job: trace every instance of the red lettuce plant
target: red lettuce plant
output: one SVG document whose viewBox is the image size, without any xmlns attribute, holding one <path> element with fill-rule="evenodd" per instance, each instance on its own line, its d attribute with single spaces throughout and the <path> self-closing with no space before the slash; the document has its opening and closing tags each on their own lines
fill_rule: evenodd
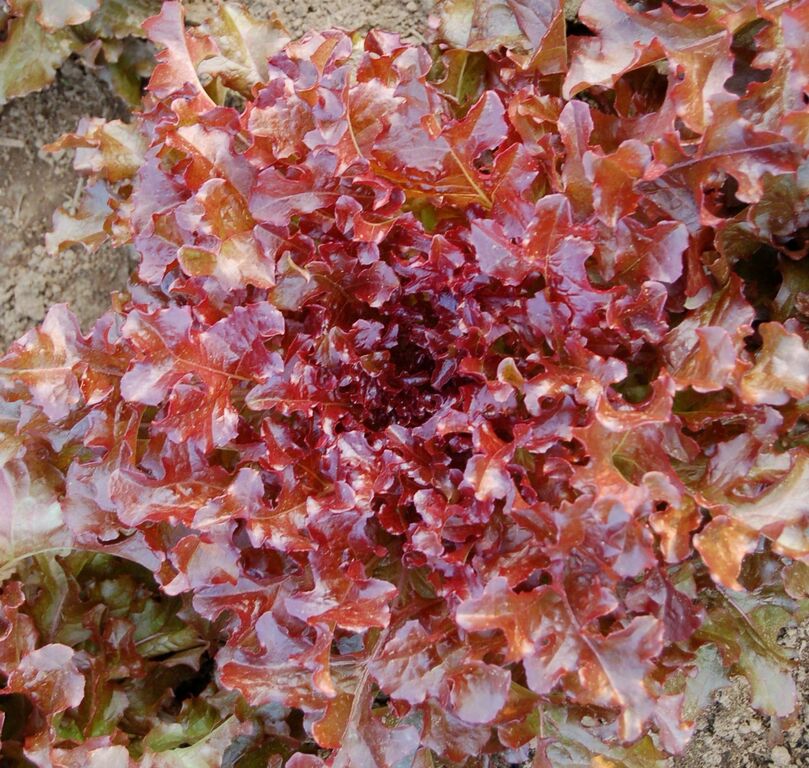
<svg viewBox="0 0 809 768">
<path fill-rule="evenodd" d="M 136 278 L 87 336 L 60 305 L 0 360 L 0 494 L 5 752 L 35 765 L 367 767 L 485 765 L 498 752 L 536 766 L 646 766 L 682 749 L 709 694 L 733 673 L 748 676 L 754 705 L 776 719 L 790 716 L 796 703 L 791 658 L 777 634 L 805 609 L 809 582 L 809 356 L 807 32 L 809 3 L 585 1 L 573 23 L 555 0 L 457 1 L 439 5 L 430 47 L 403 44 L 396 35 L 371 31 L 359 49 L 342 31 L 317 32 L 291 44 L 243 17 L 186 31 L 180 4 L 168 1 L 145 28 L 162 52 L 135 124 L 88 120 L 55 148 L 77 147 L 76 164 L 90 182 L 78 213 L 59 212 L 49 245 L 131 241 L 141 257 Z"/>
</svg>

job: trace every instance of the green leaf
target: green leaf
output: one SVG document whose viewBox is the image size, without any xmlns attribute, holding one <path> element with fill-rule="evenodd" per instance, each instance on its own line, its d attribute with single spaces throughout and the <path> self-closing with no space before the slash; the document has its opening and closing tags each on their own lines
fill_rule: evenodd
<svg viewBox="0 0 809 768">
<path fill-rule="evenodd" d="M 153 50 L 147 41 L 134 37 L 128 37 L 122 40 L 114 39 L 102 39 L 102 50 L 106 65 L 99 75 L 109 83 L 116 93 L 134 109 L 140 106 L 143 83 L 154 67 L 154 59 Z"/>
<path fill-rule="evenodd" d="M 200 699 L 194 699 L 185 701 L 175 722 L 158 724 L 144 737 L 143 744 L 151 752 L 160 753 L 196 744 L 214 731 L 221 719 L 220 713 L 211 705 Z"/>
<path fill-rule="evenodd" d="M 785 591 L 792 597 L 798 600 L 801 600 L 809 597 L 809 564 L 799 561 L 794 561 L 784 568 L 783 575 L 783 580 Z"/>
<path fill-rule="evenodd" d="M 731 596 L 728 590 L 720 590 L 708 613 L 707 621 L 698 632 L 698 637 L 716 643 L 726 663 L 733 665 L 734 670 L 746 677 L 751 687 L 751 703 L 757 709 L 769 715 L 786 716 L 794 710 L 796 702 L 796 687 L 792 675 L 794 661 L 789 651 L 777 642 L 781 630 L 793 622 L 792 612 L 787 607 L 751 593 L 735 593 Z"/>
<path fill-rule="evenodd" d="M 204 643 L 195 629 L 182 621 L 178 616 L 179 601 L 160 602 L 149 600 L 140 613 L 133 613 L 131 617 L 136 626 L 134 638 L 139 654 L 145 658 L 150 658 L 172 654 L 191 649 L 203 649 Z"/>
<path fill-rule="evenodd" d="M 141 765 L 145 768 L 220 768 L 225 750 L 235 741 L 237 737 L 248 731 L 251 727 L 249 723 L 240 723 L 236 717 L 230 717 L 203 738 L 195 742 L 192 746 L 157 752 L 147 748 Z"/>
<path fill-rule="evenodd" d="M 64 524 L 61 505 L 50 485 L 42 479 L 32 477 L 24 463 L 13 459 L 0 467 L 0 578 L 9 574 L 15 565 L 27 557 L 41 553 L 59 551 L 70 546 L 71 536 Z"/>
<path fill-rule="evenodd" d="M 76 25 L 88 20 L 93 12 L 98 9 L 100 0 L 38 0 L 40 11 L 37 18 L 40 24 L 50 31 L 57 31 L 67 26 Z"/>
<path fill-rule="evenodd" d="M 57 642 L 57 632 L 63 616 L 63 609 L 69 594 L 70 588 L 67 575 L 59 562 L 51 555 L 37 555 L 34 560 L 39 578 L 39 599 L 31 605 L 31 612 L 36 622 L 41 637 L 48 642 Z M 27 578 L 26 583 L 31 584 L 31 580 Z"/>
<path fill-rule="evenodd" d="M 774 301 L 776 311 L 775 318 L 782 322 L 793 316 L 805 317 L 809 309 L 809 262 L 805 259 L 794 261 L 790 259 L 784 258 L 779 266 L 782 282 Z"/>
<path fill-rule="evenodd" d="M 220 53 L 201 62 L 198 71 L 205 84 L 207 78 L 220 78 L 224 84 L 245 96 L 250 96 L 254 86 L 268 79 L 267 60 L 279 51 L 290 41 L 283 24 L 274 16 L 265 20 L 258 19 L 237 3 L 224 3 L 219 6 L 217 13 L 204 23 L 202 29 L 215 40 Z"/>
<path fill-rule="evenodd" d="M 435 85 L 443 91 L 459 108 L 462 115 L 480 95 L 484 84 L 487 61 L 486 55 L 481 52 L 473 52 L 462 50 L 448 50 L 436 64 L 431 74 L 435 81 Z"/>
<path fill-rule="evenodd" d="M 37 5 L 29 1 L 25 6 L 23 16 L 12 18 L 8 25 L 7 38 L 0 45 L 0 107 L 11 99 L 43 88 L 54 80 L 57 70 L 72 52 L 77 51 L 81 43 L 68 28 L 51 32 L 46 31 L 37 20 Z"/>
<path fill-rule="evenodd" d="M 554 768 L 662 768 L 665 756 L 657 747 L 649 735 L 645 736 L 631 746 L 608 745 L 572 717 L 565 709 L 544 710 L 543 726 L 545 735 L 553 740 L 547 747 L 548 765 Z"/>
<path fill-rule="evenodd" d="M 86 738 L 90 738 L 109 735 L 115 731 L 129 705 L 129 701 L 125 693 L 117 688 L 105 678 L 99 676 L 94 668 L 89 677 L 86 690 L 90 692 L 79 707 L 61 715 L 58 726 L 59 740 L 70 740 L 80 743 Z M 103 665 L 98 665 L 97 670 L 107 672 Z"/>
<path fill-rule="evenodd" d="M 730 684 L 725 667 L 718 649 L 713 645 L 704 645 L 698 649 L 696 656 L 696 674 L 686 680 L 683 707 L 683 715 L 685 719 L 693 721 L 710 702 L 713 692 Z"/>
<path fill-rule="evenodd" d="M 83 35 L 93 38 L 122 38 L 132 35 L 143 36 L 142 24 L 145 19 L 160 12 L 161 0 L 103 0 L 101 6 L 81 28 Z"/>
</svg>

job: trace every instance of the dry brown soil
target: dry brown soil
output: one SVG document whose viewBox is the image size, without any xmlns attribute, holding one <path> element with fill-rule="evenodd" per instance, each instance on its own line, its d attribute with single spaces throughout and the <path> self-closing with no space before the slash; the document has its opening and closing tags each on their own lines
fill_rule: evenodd
<svg viewBox="0 0 809 768">
<path fill-rule="evenodd" d="M 64 154 L 58 159 L 41 151 L 42 145 L 54 140 L 63 133 L 74 130 L 80 117 L 85 114 L 95 114 L 110 118 L 126 116 L 126 108 L 96 77 L 83 71 L 77 64 L 70 62 L 63 68 L 56 83 L 46 91 L 12 101 L 0 110 L 0 317 L 0 344 L 3 348 L 42 318 L 48 307 L 55 302 L 68 302 L 85 325 L 107 308 L 110 290 L 123 286 L 130 268 L 128 251 L 104 249 L 91 255 L 81 247 L 73 248 L 57 257 L 46 254 L 43 236 L 49 228 L 54 210 L 61 205 L 70 204 L 77 192 L 78 179 L 72 169 L 71 158 Z"/>
<path fill-rule="evenodd" d="M 75 200 L 79 185 L 67 155 L 54 157 L 40 151 L 42 146 L 75 127 L 81 116 L 126 117 L 126 107 L 93 75 L 71 61 L 62 70 L 56 83 L 44 92 L 13 101 L 0 110 L 0 330 L 0 349 L 4 347 L 41 319 L 50 304 L 67 301 L 86 326 L 107 308 L 110 292 L 123 286 L 134 263 L 128 249 L 104 249 L 92 255 L 77 247 L 56 257 L 46 254 L 43 243 L 54 209 Z M 777 723 L 756 713 L 749 705 L 744 682 L 722 691 L 700 720 L 692 743 L 683 755 L 672 761 L 671 768 L 809 768 L 809 624 L 785 634 L 783 644 L 793 647 L 802 660 L 796 674 L 803 699 L 793 722 Z M 258 13 L 276 10 L 294 36 L 309 29 L 339 26 L 347 28 L 385 27 L 417 40 L 431 5 L 431 0 L 253 0 L 249 4 Z M 192 0 L 191 16 L 204 14 L 206 0 Z"/>
</svg>

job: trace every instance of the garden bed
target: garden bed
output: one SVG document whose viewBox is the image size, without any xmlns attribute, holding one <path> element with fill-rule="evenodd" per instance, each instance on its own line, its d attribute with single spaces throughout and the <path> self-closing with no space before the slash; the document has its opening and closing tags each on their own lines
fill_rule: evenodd
<svg viewBox="0 0 809 768">
<path fill-rule="evenodd" d="M 53 156 L 42 153 L 41 147 L 74 128 L 82 115 L 126 118 L 128 108 L 92 73 L 73 60 L 61 70 L 55 83 L 46 90 L 13 101 L 0 109 L 0 310 L 4 321 L 0 329 L 0 345 L 4 347 L 40 320 L 54 302 L 68 302 L 85 326 L 106 310 L 111 292 L 123 288 L 134 263 L 130 249 L 104 247 L 93 254 L 77 245 L 56 256 L 46 254 L 43 240 L 55 208 L 75 204 L 81 189 L 68 152 Z M 786 647 L 794 649 L 802 661 L 796 674 L 801 700 L 795 721 L 784 723 L 784 730 L 751 708 L 745 683 L 739 682 L 717 694 L 716 700 L 701 717 L 692 742 L 683 755 L 671 761 L 678 768 L 748 768 L 769 766 L 799 768 L 809 763 L 809 624 L 787 631 L 779 640 Z M 418 39 L 427 14 L 427 1 L 378 0 L 362 3 L 355 0 L 312 0 L 307 6 L 290 0 L 280 3 L 280 14 L 294 37 L 310 28 L 341 27 L 383 27 L 400 32 L 405 38 Z M 264 0 L 249 3 L 257 14 L 277 6 Z M 196 12 L 203 13 L 205 3 L 197 3 Z"/>
</svg>

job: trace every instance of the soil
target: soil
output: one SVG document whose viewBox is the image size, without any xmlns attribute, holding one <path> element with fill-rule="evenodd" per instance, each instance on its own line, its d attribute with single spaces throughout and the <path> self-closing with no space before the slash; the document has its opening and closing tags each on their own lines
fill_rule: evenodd
<svg viewBox="0 0 809 768">
<path fill-rule="evenodd" d="M 68 302 L 85 327 L 108 307 L 110 292 L 123 287 L 134 263 L 129 249 L 102 249 L 93 255 L 78 247 L 54 257 L 46 253 L 43 240 L 55 208 L 75 201 L 79 183 L 67 154 L 56 157 L 42 152 L 41 147 L 74 128 L 83 114 L 127 119 L 127 108 L 102 82 L 75 62 L 67 63 L 50 89 L 13 101 L 0 110 L 0 335 L 0 350 L 43 318 L 48 307 L 55 302 Z M 684 754 L 670 762 L 670 768 L 808 768 L 809 762 L 809 621 L 783 636 L 785 646 L 794 648 L 801 661 L 795 673 L 802 699 L 794 720 L 779 724 L 751 709 L 745 683 L 740 680 L 717 695 L 714 702 L 700 718 L 693 740 Z M 400 32 L 403 37 L 418 40 L 432 0 L 254 0 L 248 3 L 256 14 L 276 10 L 294 37 L 309 29 L 337 26 L 348 28 L 382 27 Z M 191 17 L 203 15 L 207 0 L 189 1 Z M 579 3 L 575 0 L 567 4 L 574 13 Z"/>
<path fill-rule="evenodd" d="M 123 286 L 131 267 L 129 251 L 105 249 L 90 255 L 82 247 L 73 248 L 58 256 L 50 256 L 45 252 L 44 237 L 55 209 L 72 201 L 77 191 L 78 179 L 72 169 L 71 159 L 65 152 L 58 158 L 41 151 L 41 146 L 76 128 L 81 115 L 90 114 L 112 118 L 126 116 L 126 108 L 99 80 L 72 62 L 67 62 L 56 83 L 45 91 L 12 101 L 0 110 L 0 311 L 3 321 L 0 325 L 0 347 L 4 348 L 42 318 L 48 307 L 57 302 L 68 302 L 86 325 L 108 307 L 110 290 Z"/>
<path fill-rule="evenodd" d="M 397 32 L 404 38 L 420 40 L 426 16 L 433 5 L 432 0 L 247 0 L 246 4 L 256 16 L 266 16 L 274 11 L 281 19 L 293 37 L 300 36 L 308 30 L 338 27 L 351 30 L 358 29 L 381 28 Z M 208 9 L 216 5 L 215 0 L 195 0 L 189 4 L 189 19 L 202 18 Z"/>
</svg>

